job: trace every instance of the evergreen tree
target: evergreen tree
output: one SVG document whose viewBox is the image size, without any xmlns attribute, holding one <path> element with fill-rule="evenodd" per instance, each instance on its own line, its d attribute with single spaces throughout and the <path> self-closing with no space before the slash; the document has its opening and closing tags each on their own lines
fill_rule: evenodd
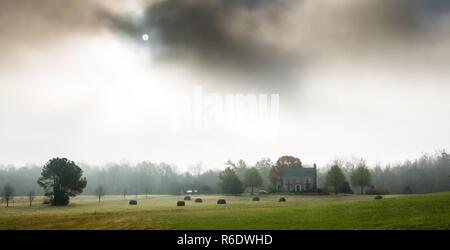
<svg viewBox="0 0 450 250">
<path fill-rule="evenodd" d="M 239 179 L 236 173 L 232 168 L 229 167 L 225 169 L 225 170 L 221 172 L 219 176 L 219 180 L 220 180 L 218 184 L 221 188 L 223 193 L 228 194 L 239 194 L 243 193 L 244 189 L 244 187 L 242 183 Z"/>
<path fill-rule="evenodd" d="M 38 184 L 45 189 L 45 195 L 49 197 L 52 205 L 59 206 L 66 206 L 69 202 L 69 197 L 73 197 L 81 193 L 87 184 L 86 178 L 82 178 L 83 172 L 74 162 L 64 158 L 53 158 L 44 166 L 42 171 L 41 176 L 38 180 Z"/>
<path fill-rule="evenodd" d="M 335 194 L 338 194 L 339 189 L 338 189 L 340 185 L 345 182 L 345 177 L 341 169 L 338 165 L 333 165 L 328 172 L 326 178 L 326 182 L 328 186 L 333 186 Z"/>
</svg>

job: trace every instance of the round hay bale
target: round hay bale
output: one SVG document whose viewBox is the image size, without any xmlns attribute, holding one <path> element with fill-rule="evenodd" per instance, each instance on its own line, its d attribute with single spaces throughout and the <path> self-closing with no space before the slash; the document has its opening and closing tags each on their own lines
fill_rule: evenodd
<svg viewBox="0 0 450 250">
<path fill-rule="evenodd" d="M 258 197 L 253 197 L 252 201 L 259 201 L 261 199 Z"/>
<path fill-rule="evenodd" d="M 374 198 L 377 199 L 382 199 L 382 196 L 378 195 Z"/>
<path fill-rule="evenodd" d="M 191 197 L 190 196 L 186 196 L 185 195 L 184 200 L 191 200 Z"/>
<path fill-rule="evenodd" d="M 286 201 L 285 197 L 281 197 L 279 200 L 279 202 L 286 202 Z"/>
<path fill-rule="evenodd" d="M 177 204 L 177 206 L 185 206 L 185 202 L 183 201 L 178 201 Z"/>
<path fill-rule="evenodd" d="M 226 204 L 226 201 L 223 199 L 219 199 L 217 202 L 217 204 Z"/>
<path fill-rule="evenodd" d="M 196 200 L 195 198 L 195 202 L 198 203 L 202 203 L 202 199 L 201 198 L 197 198 Z"/>
<path fill-rule="evenodd" d="M 137 201 L 135 200 L 130 200 L 129 203 L 129 205 L 137 205 Z"/>
</svg>

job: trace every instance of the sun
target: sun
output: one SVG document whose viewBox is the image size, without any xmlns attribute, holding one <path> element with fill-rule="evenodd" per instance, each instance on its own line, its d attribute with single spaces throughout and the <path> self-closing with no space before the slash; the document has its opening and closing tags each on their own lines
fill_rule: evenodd
<svg viewBox="0 0 450 250">
<path fill-rule="evenodd" d="M 149 35 L 147 34 L 143 34 L 142 36 L 142 40 L 147 41 L 149 39 Z"/>
</svg>

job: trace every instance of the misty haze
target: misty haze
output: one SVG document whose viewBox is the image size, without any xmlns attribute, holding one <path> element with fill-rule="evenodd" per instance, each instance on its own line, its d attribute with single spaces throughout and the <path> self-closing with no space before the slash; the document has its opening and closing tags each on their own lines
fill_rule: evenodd
<svg viewBox="0 0 450 250">
<path fill-rule="evenodd" d="M 1 192 L 0 229 L 252 229 L 267 230 L 292 229 L 450 229 L 450 115 L 450 2 L 439 0 L 302 0 L 141 0 L 119 1 L 97 0 L 0 0 L 0 188 Z"/>
</svg>

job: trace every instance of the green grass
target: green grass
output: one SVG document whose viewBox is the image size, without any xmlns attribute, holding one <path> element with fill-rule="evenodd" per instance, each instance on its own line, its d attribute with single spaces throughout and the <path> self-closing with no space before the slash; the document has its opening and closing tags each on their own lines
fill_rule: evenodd
<svg viewBox="0 0 450 250">
<path fill-rule="evenodd" d="M 285 203 L 278 202 L 280 195 L 262 195 L 260 202 L 253 202 L 250 195 L 236 196 L 226 196 L 204 195 L 192 196 L 192 201 L 186 201 L 186 207 L 177 207 L 176 202 L 183 199 L 183 196 L 156 195 L 148 196 L 138 196 L 138 206 L 128 206 L 128 200 L 124 200 L 122 196 L 105 196 L 100 204 L 95 196 L 82 196 L 71 199 L 70 205 L 66 207 L 52 207 L 48 205 L 42 205 L 42 197 L 38 198 L 32 207 L 27 206 L 26 197 L 16 197 L 14 207 L 6 208 L 4 202 L 0 210 L 0 229 L 199 229 L 203 230 L 210 229 L 409 229 L 450 229 L 450 192 L 444 192 L 421 195 L 388 195 L 380 200 L 374 200 L 374 196 L 362 195 L 336 195 L 322 196 L 288 195 Z M 226 205 L 217 205 L 216 201 L 220 198 L 224 198 L 228 201 Z M 197 197 L 201 197 L 204 203 L 197 203 L 193 201 Z M 129 196 L 128 199 L 135 199 L 135 196 Z"/>
</svg>

